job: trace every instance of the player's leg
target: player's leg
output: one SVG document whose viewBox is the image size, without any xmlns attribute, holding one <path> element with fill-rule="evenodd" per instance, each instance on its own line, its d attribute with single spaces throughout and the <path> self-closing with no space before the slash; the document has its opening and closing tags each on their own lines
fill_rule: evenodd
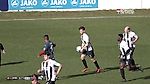
<svg viewBox="0 0 150 84">
<path fill-rule="evenodd" d="M 131 61 L 131 63 L 132 71 L 140 70 L 139 71 L 143 72 L 143 70 L 140 65 L 137 65 L 137 67 L 134 59 L 133 56 L 135 49 L 135 47 L 134 47 L 130 50 L 132 50 L 131 55 L 130 53 L 131 56 L 131 60 L 130 58 Z"/>
<path fill-rule="evenodd" d="M 131 59 L 131 63 L 132 67 L 136 67 L 135 61 L 133 57 L 134 52 L 135 48 L 132 48 L 131 51 L 131 55 L 130 53 Z"/>
<path fill-rule="evenodd" d="M 103 70 L 102 67 L 101 69 L 96 59 L 95 58 L 91 58 L 92 62 L 95 64 L 96 68 L 96 72 L 99 73 Z"/>
<path fill-rule="evenodd" d="M 134 65 L 132 64 L 133 60 L 131 57 L 130 53 L 128 56 L 127 54 L 127 58 L 128 66 L 129 71 L 135 71 L 137 69 L 136 65 Z"/>
<path fill-rule="evenodd" d="M 85 59 L 86 55 L 85 54 L 81 54 L 81 57 L 80 58 L 84 66 L 84 70 L 83 68 L 82 72 L 86 72 L 88 67 L 87 63 Z"/>
<path fill-rule="evenodd" d="M 126 65 L 125 64 L 126 60 L 125 62 L 125 59 L 120 59 L 120 73 L 123 80 L 124 81 L 126 81 L 124 68 L 125 68 Z"/>
<path fill-rule="evenodd" d="M 98 72 L 98 73 L 102 71 L 102 70 L 99 65 L 96 59 L 95 60 L 95 55 L 93 49 L 92 51 L 88 51 L 87 54 L 89 57 L 90 55 L 91 60 L 95 65 L 97 69 L 96 68 L 96 72 Z"/>
<path fill-rule="evenodd" d="M 126 56 L 128 67 L 129 71 L 131 71 L 135 69 L 135 66 L 132 65 L 132 57 L 131 52 L 132 54 L 132 49 L 130 49 L 126 51 L 128 52 L 129 51 L 129 53 L 127 53 L 126 52 Z"/>
</svg>

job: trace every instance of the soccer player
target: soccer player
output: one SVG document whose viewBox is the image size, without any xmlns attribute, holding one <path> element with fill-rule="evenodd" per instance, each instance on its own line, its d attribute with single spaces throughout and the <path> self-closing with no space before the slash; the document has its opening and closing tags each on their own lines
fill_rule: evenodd
<svg viewBox="0 0 150 84">
<path fill-rule="evenodd" d="M 136 34 L 136 33 L 130 30 L 132 29 L 128 26 L 127 25 L 124 29 L 124 34 L 123 32 L 124 38 L 123 38 L 127 43 L 127 44 L 131 51 L 130 58 L 128 61 L 129 66 L 129 70 L 134 70 L 132 71 L 136 70 L 137 67 L 136 66 L 135 62 L 133 58 L 133 54 L 135 49 L 135 44 L 138 40 L 139 38 Z"/>
<path fill-rule="evenodd" d="M 33 73 L 31 80 L 33 81 L 30 83 L 35 84 L 40 84 L 38 79 L 38 75 L 34 74 Z"/>
<path fill-rule="evenodd" d="M 124 81 L 126 81 L 124 68 L 126 67 L 126 63 L 128 58 L 130 57 L 130 53 L 131 53 L 129 48 L 127 44 L 127 42 L 125 42 L 123 38 L 123 34 L 118 34 L 119 38 L 118 37 L 118 41 L 120 52 L 120 57 L 119 55 L 120 63 L 119 61 L 120 67 L 120 73 L 123 80 Z"/>
<path fill-rule="evenodd" d="M 3 47 L 2 43 L 0 43 L 0 67 L 1 65 L 1 53 L 4 53 L 5 55 L 4 45 Z"/>
<path fill-rule="evenodd" d="M 44 45 L 43 49 L 39 54 L 40 57 L 42 53 L 46 53 L 47 56 L 49 56 L 49 58 L 55 60 L 54 51 L 54 47 L 57 45 L 55 44 L 51 41 L 49 40 L 49 36 L 48 35 L 44 35 Z"/>
<path fill-rule="evenodd" d="M 60 63 L 56 62 L 55 60 L 49 59 L 49 56 L 48 55 L 43 55 L 44 56 L 44 61 L 41 63 L 41 69 L 38 70 L 38 73 L 43 72 L 46 78 L 46 84 L 55 84 L 56 79 L 57 75 L 58 75 L 62 68 L 62 65 Z M 59 68 L 56 70 L 55 66 L 57 66 Z M 56 72 L 57 71 L 57 72 Z"/>
<path fill-rule="evenodd" d="M 94 50 L 92 45 L 90 41 L 90 39 L 87 33 L 86 32 L 85 27 L 84 26 L 80 26 L 79 29 L 80 35 L 81 33 L 80 39 L 81 37 L 81 48 L 80 53 L 81 53 L 80 57 L 84 66 L 84 70 L 83 68 L 82 72 L 86 72 L 88 70 L 88 66 L 86 60 L 85 61 L 86 56 L 89 56 L 95 65 L 97 69 L 96 70 L 97 73 L 101 72 L 102 70 L 99 65 L 95 58 Z"/>
</svg>

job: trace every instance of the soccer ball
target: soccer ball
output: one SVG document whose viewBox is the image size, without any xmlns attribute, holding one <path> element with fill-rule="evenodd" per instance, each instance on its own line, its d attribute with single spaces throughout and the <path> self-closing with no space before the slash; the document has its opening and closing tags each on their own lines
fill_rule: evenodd
<svg viewBox="0 0 150 84">
<path fill-rule="evenodd" d="M 77 52 L 80 52 L 81 48 L 81 46 L 77 46 L 76 49 Z"/>
</svg>

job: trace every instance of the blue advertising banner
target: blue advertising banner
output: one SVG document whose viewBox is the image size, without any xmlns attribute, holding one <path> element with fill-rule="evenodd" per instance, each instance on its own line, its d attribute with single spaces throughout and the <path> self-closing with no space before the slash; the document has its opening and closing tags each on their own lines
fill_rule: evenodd
<svg viewBox="0 0 150 84">
<path fill-rule="evenodd" d="M 3 11 L 7 11 L 8 9 L 8 0 L 0 0 L 0 10 Z"/>
<path fill-rule="evenodd" d="M 9 10 L 28 10 L 33 9 L 31 10 L 36 9 L 69 9 L 84 8 L 98 8 L 98 0 L 8 0 Z"/>
</svg>

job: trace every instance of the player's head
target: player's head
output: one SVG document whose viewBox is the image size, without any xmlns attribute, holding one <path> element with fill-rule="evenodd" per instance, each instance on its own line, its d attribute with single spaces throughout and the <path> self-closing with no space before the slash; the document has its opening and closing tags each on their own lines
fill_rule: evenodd
<svg viewBox="0 0 150 84">
<path fill-rule="evenodd" d="M 44 41 L 45 41 L 49 40 L 49 36 L 48 35 L 44 35 Z"/>
<path fill-rule="evenodd" d="M 79 28 L 80 34 L 83 34 L 85 31 L 85 27 L 84 26 L 80 26 Z"/>
<path fill-rule="evenodd" d="M 48 60 L 49 59 L 48 55 L 43 55 L 44 59 L 44 60 Z"/>
<path fill-rule="evenodd" d="M 35 74 L 33 74 L 32 77 L 32 84 L 38 84 L 38 76 Z"/>
<path fill-rule="evenodd" d="M 125 34 L 126 33 L 130 31 L 131 30 L 129 26 L 126 26 L 124 29 Z"/>
<path fill-rule="evenodd" d="M 123 38 L 123 34 L 118 34 L 119 37 L 118 37 L 117 41 L 120 43 L 121 42 Z"/>
<path fill-rule="evenodd" d="M 32 80 L 37 80 L 38 82 L 38 76 L 35 74 L 32 75 Z"/>
</svg>

